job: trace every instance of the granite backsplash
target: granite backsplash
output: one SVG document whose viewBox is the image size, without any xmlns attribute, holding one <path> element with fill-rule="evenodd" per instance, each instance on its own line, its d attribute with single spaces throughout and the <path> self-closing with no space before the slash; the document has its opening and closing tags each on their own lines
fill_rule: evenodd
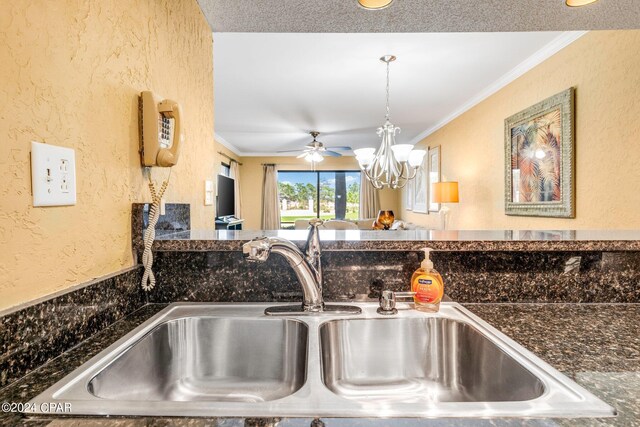
<svg viewBox="0 0 640 427">
<path fill-rule="evenodd" d="M 640 254 L 634 232 L 582 232 L 582 238 L 576 231 L 512 231 L 505 237 L 499 232 L 470 232 L 472 240 L 443 242 L 454 250 L 438 250 L 432 256 L 436 267 L 444 277 L 446 294 L 453 300 L 466 303 L 487 302 L 513 302 L 593 303 L 612 302 L 631 303 L 640 301 Z M 188 205 L 167 203 L 164 219 L 176 232 L 162 236 L 163 249 L 154 251 L 154 265 L 158 286 L 148 294 L 150 302 L 167 303 L 178 301 L 301 301 L 302 293 L 293 271 L 282 257 L 273 254 L 265 263 L 253 263 L 245 260 L 240 251 L 242 242 L 252 233 L 214 236 L 191 231 L 178 232 L 190 228 Z M 381 290 L 408 290 L 411 275 L 422 259 L 422 252 L 402 248 L 438 243 L 421 241 L 424 235 L 404 236 L 405 242 L 390 240 L 385 235 L 354 242 L 358 244 L 350 249 L 339 239 L 323 244 L 324 297 L 329 302 L 361 297 L 377 298 Z M 147 222 L 145 216 L 146 204 L 134 204 L 132 210 L 133 247 L 141 250 L 142 234 Z M 476 236 L 492 236 L 493 240 L 483 241 Z M 559 250 L 558 247 L 580 248 L 580 250 Z M 526 250 L 527 246 L 545 248 L 540 250 Z M 616 236 L 609 241 L 602 239 L 606 235 Z M 466 243 L 458 248 L 457 243 Z"/>
<path fill-rule="evenodd" d="M 189 230 L 190 226 L 190 204 L 178 203 L 166 203 L 156 225 L 156 238 L 160 238 L 164 235 Z M 141 263 L 142 251 L 144 249 L 143 238 L 143 234 L 147 227 L 149 222 L 149 204 L 145 203 L 134 203 L 132 206 L 132 215 L 131 230 L 133 254 L 134 258 Z"/>
<path fill-rule="evenodd" d="M 141 270 L 138 266 L 95 280 L 59 295 L 6 313 L 0 313 L 0 388 L 20 378 L 40 366 L 141 307 L 146 303 L 147 299 L 140 287 L 141 277 Z"/>
<path fill-rule="evenodd" d="M 452 300 L 465 303 L 486 302 L 536 302 L 595 303 L 612 302 L 629 303 L 640 302 L 640 252 L 508 252 L 467 252 L 437 252 L 431 255 L 436 267 L 444 277 L 446 293 Z M 282 257 L 273 254 L 265 263 L 255 263 L 244 260 L 240 251 L 209 251 L 205 252 L 156 252 L 154 266 L 158 285 L 149 295 L 150 302 L 165 303 L 181 301 L 301 301 L 302 293 L 293 271 Z M 377 298 L 381 289 L 408 290 L 411 274 L 419 265 L 423 255 L 419 252 L 385 251 L 325 251 L 322 256 L 324 280 L 324 296 L 327 301 L 338 301 L 350 298 L 366 297 Z"/>
</svg>

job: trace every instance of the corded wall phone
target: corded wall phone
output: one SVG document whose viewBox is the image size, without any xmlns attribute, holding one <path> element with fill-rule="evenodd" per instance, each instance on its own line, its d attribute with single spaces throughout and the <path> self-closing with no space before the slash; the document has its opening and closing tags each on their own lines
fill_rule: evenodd
<svg viewBox="0 0 640 427">
<path fill-rule="evenodd" d="M 164 181 L 158 190 L 151 178 L 151 166 L 170 167 L 176 165 L 179 155 L 180 146 L 183 140 L 180 123 L 180 107 L 178 103 L 169 99 L 162 100 L 150 91 L 142 91 L 139 98 L 139 123 L 141 164 L 146 168 L 152 200 L 149 210 L 148 225 L 144 234 L 144 249 L 142 257 L 144 268 L 142 280 L 142 287 L 145 291 L 149 291 L 155 287 L 155 277 L 152 270 L 153 261 L 152 246 L 155 239 L 155 228 L 160 215 L 160 207 L 163 195 L 167 187 L 169 178 Z"/>
<path fill-rule="evenodd" d="M 142 165 L 146 167 L 154 166 L 167 167 L 174 166 L 178 161 L 180 146 L 183 138 L 181 133 L 180 118 L 180 105 L 176 102 L 168 99 L 162 100 L 150 91 L 142 91 L 139 99 L 140 115 L 140 152 Z"/>
</svg>

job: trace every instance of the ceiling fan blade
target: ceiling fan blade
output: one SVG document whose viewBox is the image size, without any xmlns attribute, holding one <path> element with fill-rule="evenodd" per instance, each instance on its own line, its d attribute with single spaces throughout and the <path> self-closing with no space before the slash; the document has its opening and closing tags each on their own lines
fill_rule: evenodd
<svg viewBox="0 0 640 427">
<path fill-rule="evenodd" d="M 329 147 L 326 147 L 327 149 L 337 151 L 348 151 L 352 149 L 351 147 L 347 146 L 333 146 Z"/>
<path fill-rule="evenodd" d="M 297 156 L 295 157 L 297 158 L 302 158 L 306 156 L 307 156 L 307 154 L 309 153 L 305 152 Z"/>
<path fill-rule="evenodd" d="M 334 157 L 341 157 L 342 155 L 343 154 L 334 151 L 328 150 L 322 152 L 322 155 L 326 155 Z"/>
<path fill-rule="evenodd" d="M 298 152 L 302 151 L 302 149 L 299 149 L 295 150 L 282 150 L 276 151 L 279 153 L 294 152 Z"/>
</svg>

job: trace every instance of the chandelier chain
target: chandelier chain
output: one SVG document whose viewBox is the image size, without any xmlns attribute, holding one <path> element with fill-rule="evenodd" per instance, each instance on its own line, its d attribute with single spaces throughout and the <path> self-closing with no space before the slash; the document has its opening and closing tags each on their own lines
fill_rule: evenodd
<svg viewBox="0 0 640 427">
<path fill-rule="evenodd" d="M 389 102 L 390 96 L 390 76 L 389 78 L 390 70 L 390 62 L 386 60 L 386 120 L 390 120 L 390 106 Z"/>
</svg>

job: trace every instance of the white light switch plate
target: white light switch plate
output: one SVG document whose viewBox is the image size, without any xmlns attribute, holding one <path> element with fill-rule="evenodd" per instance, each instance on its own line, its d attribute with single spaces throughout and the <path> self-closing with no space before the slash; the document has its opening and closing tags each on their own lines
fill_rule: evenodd
<svg viewBox="0 0 640 427">
<path fill-rule="evenodd" d="M 33 201 L 34 206 L 53 206 L 76 205 L 76 199 L 75 150 L 36 142 L 31 142 L 31 166 Z"/>
<path fill-rule="evenodd" d="M 207 206 L 213 205 L 214 194 L 213 185 L 213 181 L 209 180 L 205 180 L 205 196 L 204 205 Z"/>
</svg>

